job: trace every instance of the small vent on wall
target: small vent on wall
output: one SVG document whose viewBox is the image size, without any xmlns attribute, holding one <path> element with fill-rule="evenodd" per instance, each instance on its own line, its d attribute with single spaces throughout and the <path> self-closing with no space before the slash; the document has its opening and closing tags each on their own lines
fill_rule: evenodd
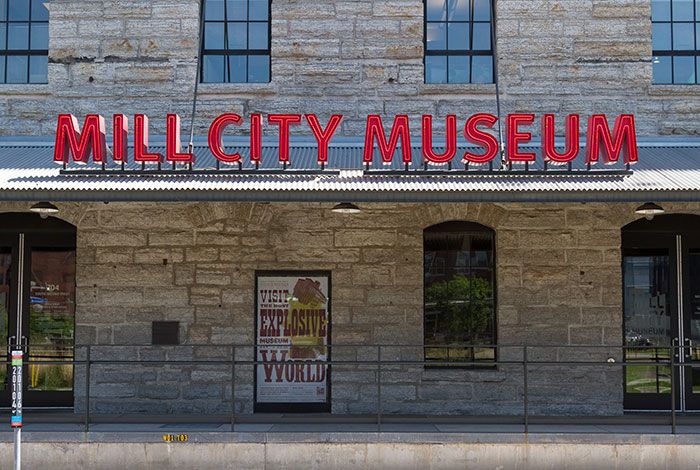
<svg viewBox="0 0 700 470">
<path fill-rule="evenodd" d="M 152 345 L 179 345 L 179 322 L 175 321 L 152 321 Z"/>
</svg>

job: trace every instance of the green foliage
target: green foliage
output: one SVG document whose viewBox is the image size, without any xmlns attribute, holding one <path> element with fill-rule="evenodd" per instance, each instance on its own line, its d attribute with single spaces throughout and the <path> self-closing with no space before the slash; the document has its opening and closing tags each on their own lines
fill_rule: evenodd
<svg viewBox="0 0 700 470">
<path fill-rule="evenodd" d="M 58 346 L 73 338 L 74 326 L 74 320 L 72 316 L 68 314 L 57 315 L 44 312 L 32 306 L 30 309 L 30 336 L 32 344 L 39 344 L 43 345 L 54 344 Z"/>
<path fill-rule="evenodd" d="M 426 291 L 426 301 L 431 311 L 437 313 L 435 333 L 443 337 L 445 342 L 466 342 L 477 345 L 480 340 L 492 341 L 488 337 L 492 315 L 492 287 L 490 281 L 474 276 L 468 277 L 459 275 L 450 280 L 432 284 Z"/>
</svg>

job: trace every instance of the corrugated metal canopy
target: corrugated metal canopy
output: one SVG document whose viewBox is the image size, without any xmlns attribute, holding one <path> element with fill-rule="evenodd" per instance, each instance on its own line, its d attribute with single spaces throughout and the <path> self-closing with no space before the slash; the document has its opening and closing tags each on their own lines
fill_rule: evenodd
<svg viewBox="0 0 700 470">
<path fill-rule="evenodd" d="M 639 163 L 633 167 L 633 174 L 540 174 L 507 173 L 494 175 L 477 171 L 431 174 L 419 173 L 373 174 L 362 171 L 363 145 L 357 141 L 341 140 L 331 146 L 327 170 L 345 170 L 320 173 L 316 160 L 317 146 L 307 141 L 292 141 L 289 170 L 314 169 L 315 174 L 292 173 L 272 174 L 268 171 L 256 174 L 231 172 L 214 174 L 195 174 L 179 173 L 174 175 L 138 174 L 121 175 L 106 173 L 98 175 L 60 174 L 60 167 L 52 162 L 54 144 L 43 139 L 13 138 L 3 137 L 0 141 L 0 199 L 15 200 L 263 200 L 271 201 L 286 200 L 421 201 L 465 201 L 469 200 L 496 201 L 596 201 L 600 200 L 621 201 L 655 200 L 700 201 L 700 140 L 648 139 L 639 143 Z M 280 169 L 277 146 L 265 144 L 260 168 L 264 170 Z M 204 142 L 198 142 L 195 148 L 198 169 L 215 168 L 216 162 Z M 227 150 L 242 153 L 245 168 L 250 169 L 247 146 L 240 140 L 227 142 Z M 396 155 L 393 165 L 383 166 L 376 155 L 374 169 L 404 169 L 400 155 Z M 421 169 L 423 160 L 420 148 L 412 148 L 413 162 L 411 169 Z M 154 151 L 164 152 L 160 141 L 152 147 Z M 538 163 L 530 167 L 533 171 L 541 168 L 541 160 L 538 156 Z M 538 145 L 522 149 L 540 153 Z M 460 145 L 460 155 L 468 148 Z M 581 157 L 576 164 L 579 169 L 583 162 Z M 129 168 L 138 168 L 132 163 Z"/>
</svg>

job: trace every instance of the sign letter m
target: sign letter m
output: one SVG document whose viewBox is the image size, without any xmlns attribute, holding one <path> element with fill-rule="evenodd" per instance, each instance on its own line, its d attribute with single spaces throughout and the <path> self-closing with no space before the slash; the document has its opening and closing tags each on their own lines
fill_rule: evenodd
<svg viewBox="0 0 700 470">
<path fill-rule="evenodd" d="M 77 118 L 71 114 L 59 114 L 58 119 L 54 152 L 54 162 L 61 164 L 69 164 L 71 155 L 74 162 L 81 164 L 87 164 L 92 153 L 94 162 L 104 162 L 106 154 L 106 130 L 104 118 L 100 115 L 92 114 L 86 116 L 82 131 L 79 126 Z"/>
</svg>

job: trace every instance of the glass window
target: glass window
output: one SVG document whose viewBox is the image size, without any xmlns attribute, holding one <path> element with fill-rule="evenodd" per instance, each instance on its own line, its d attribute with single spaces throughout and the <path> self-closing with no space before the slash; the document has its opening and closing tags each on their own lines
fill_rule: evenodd
<svg viewBox="0 0 700 470">
<path fill-rule="evenodd" d="M 671 56 L 655 56 L 653 59 L 653 83 L 672 83 L 672 71 Z"/>
<path fill-rule="evenodd" d="M 424 230 L 424 337 L 425 357 L 426 361 L 462 363 L 468 366 L 490 365 L 495 359 L 495 288 L 494 231 L 484 226 L 469 222 L 446 222 Z"/>
<path fill-rule="evenodd" d="M 33 50 L 48 50 L 49 39 L 48 32 L 48 23 L 35 23 L 31 25 L 30 44 L 30 48 Z"/>
<path fill-rule="evenodd" d="M 450 56 L 448 59 L 448 83 L 469 83 L 469 76 L 468 76 L 470 56 Z"/>
<path fill-rule="evenodd" d="M 247 56 L 228 56 L 228 73 L 230 74 L 232 82 L 245 82 L 247 75 Z"/>
<path fill-rule="evenodd" d="M 425 0 L 425 73 L 425 83 L 493 83 L 493 60 L 491 10 L 493 0 Z"/>
<path fill-rule="evenodd" d="M 44 4 L 45 0 L 0 0 L 0 84 L 48 83 L 48 23 L 49 17 L 47 8 Z"/>
<path fill-rule="evenodd" d="M 204 0 L 205 37 L 202 52 L 202 82 L 209 83 L 270 83 L 270 0 Z"/>
<path fill-rule="evenodd" d="M 7 42 L 9 50 L 25 50 L 29 49 L 29 23 L 8 23 L 8 40 Z"/>
<path fill-rule="evenodd" d="M 44 83 L 46 79 L 48 70 L 48 56 L 30 56 L 29 61 L 29 83 Z"/>
<path fill-rule="evenodd" d="M 225 56 L 219 55 L 205 55 L 203 58 L 202 82 L 207 83 L 219 83 L 224 81 L 224 62 Z"/>
<path fill-rule="evenodd" d="M 6 73 L 7 83 L 12 84 L 17 84 L 28 83 L 28 56 L 8 56 L 7 58 Z"/>
<path fill-rule="evenodd" d="M 29 7 L 30 1 L 26 0 L 8 0 L 8 6 L 9 8 L 7 18 L 11 21 L 28 21 L 29 19 L 30 8 Z"/>
<path fill-rule="evenodd" d="M 426 82 L 436 84 L 447 83 L 447 56 L 426 56 L 425 61 L 425 66 Z"/>
<path fill-rule="evenodd" d="M 270 81 L 269 73 L 270 69 L 269 56 L 248 56 L 248 81 L 255 83 L 265 83 Z"/>
<path fill-rule="evenodd" d="M 651 4 L 652 22 L 653 74 L 653 84 L 699 84 L 697 72 L 699 66 L 697 62 L 700 48 L 700 23 L 698 19 L 700 15 L 700 1 L 692 0 L 652 0 Z"/>
</svg>

